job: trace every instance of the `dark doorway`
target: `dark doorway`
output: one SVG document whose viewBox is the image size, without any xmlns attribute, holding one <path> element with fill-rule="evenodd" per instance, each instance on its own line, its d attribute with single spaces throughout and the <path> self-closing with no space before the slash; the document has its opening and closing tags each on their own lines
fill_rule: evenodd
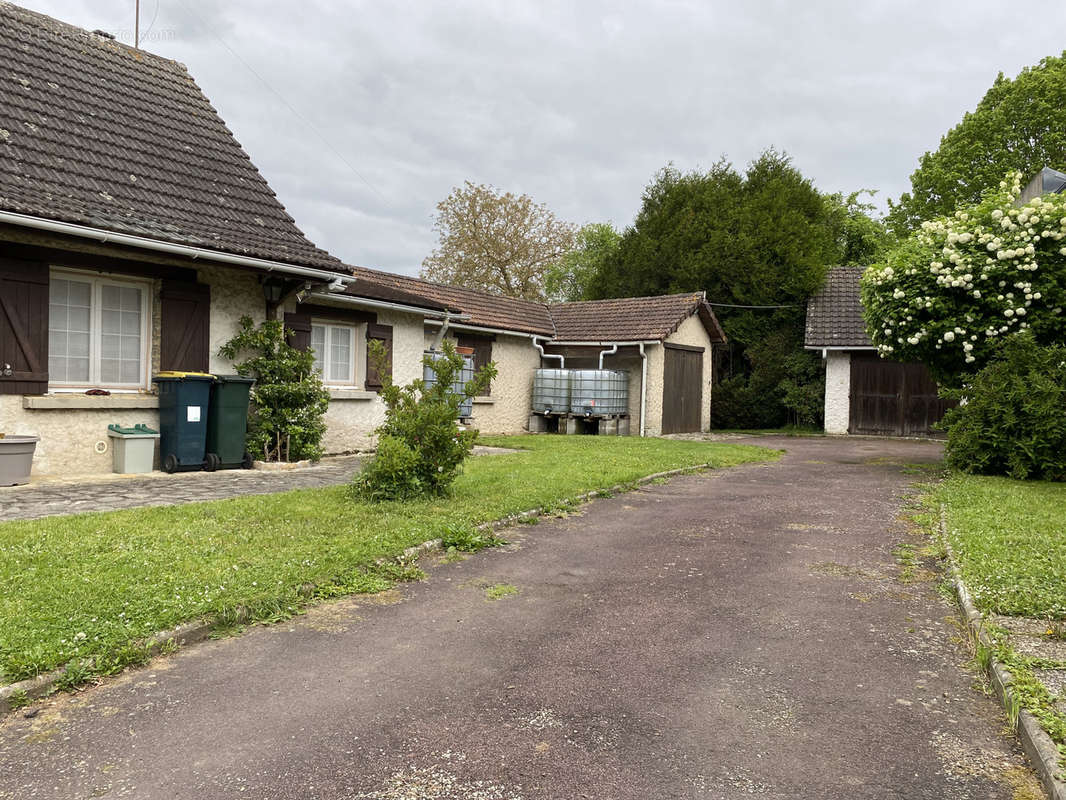
<svg viewBox="0 0 1066 800">
<path fill-rule="evenodd" d="M 850 417 L 849 433 L 873 435 L 918 436 L 937 435 L 932 427 L 952 404 L 939 398 L 937 386 L 924 365 L 883 360 L 875 354 L 853 354 L 851 358 Z"/>
<path fill-rule="evenodd" d="M 697 432 L 701 430 L 703 349 L 665 343 L 662 433 Z"/>
</svg>

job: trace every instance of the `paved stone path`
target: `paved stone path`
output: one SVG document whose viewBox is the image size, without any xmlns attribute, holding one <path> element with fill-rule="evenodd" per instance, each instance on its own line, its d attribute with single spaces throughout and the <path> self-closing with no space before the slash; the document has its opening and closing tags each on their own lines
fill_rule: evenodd
<svg viewBox="0 0 1066 800">
<path fill-rule="evenodd" d="M 961 646 L 954 607 L 936 592 L 940 577 L 925 564 L 904 580 L 894 553 L 900 543 L 922 544 L 898 518 L 911 484 L 939 455 L 939 446 L 922 442 L 759 438 L 752 443 L 788 449 L 782 461 L 681 478 L 592 503 L 576 515 L 507 530 L 511 545 L 428 567 L 428 579 L 384 594 L 324 604 L 298 619 L 190 648 L 74 696 L 53 696 L 31 720 L 15 713 L 0 722 L 0 800 L 120 797 L 210 800 L 235 797 L 313 800 L 644 800 L 764 798 L 768 800 L 1013 800 L 1042 796 L 994 700 L 981 692 Z"/>
<path fill-rule="evenodd" d="M 289 471 L 223 470 L 214 472 L 152 473 L 143 476 L 119 475 L 51 481 L 12 487 L 0 487 L 0 521 L 34 519 L 48 516 L 149 506 L 159 506 L 229 498 L 249 494 L 265 494 L 301 488 L 315 488 L 345 483 L 351 479 L 365 457 L 349 456 L 326 459 L 316 466 Z"/>
<path fill-rule="evenodd" d="M 266 494 L 306 488 L 316 488 L 347 483 L 367 459 L 366 455 L 329 457 L 311 467 L 281 471 L 255 470 L 222 470 L 211 473 L 199 471 L 168 474 L 158 471 L 142 475 L 106 475 L 44 480 L 21 486 L 0 487 L 0 521 L 25 520 L 51 516 L 152 506 L 161 506 L 224 499 L 250 494 Z M 476 445 L 473 452 L 475 456 L 521 452 L 511 449 Z"/>
</svg>

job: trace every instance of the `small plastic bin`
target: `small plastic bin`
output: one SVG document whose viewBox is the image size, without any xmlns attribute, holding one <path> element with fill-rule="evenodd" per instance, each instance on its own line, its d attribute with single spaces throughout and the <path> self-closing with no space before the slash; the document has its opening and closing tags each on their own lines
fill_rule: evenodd
<svg viewBox="0 0 1066 800">
<path fill-rule="evenodd" d="M 154 379 L 158 386 L 160 427 L 160 453 L 162 468 L 167 472 L 206 469 L 210 471 L 215 468 L 214 462 L 206 461 L 206 438 L 210 388 L 215 379 L 212 374 L 202 373 L 169 371 L 159 373 Z"/>
<path fill-rule="evenodd" d="M 246 449 L 246 439 L 250 392 L 255 379 L 235 375 L 218 375 L 215 383 L 211 386 L 207 433 L 206 458 L 216 468 L 252 468 L 252 458 Z"/>
<path fill-rule="evenodd" d="M 152 472 L 153 467 L 156 441 L 160 438 L 160 433 L 140 423 L 129 429 L 112 423 L 108 428 L 108 436 L 112 439 L 113 471 L 119 474 L 131 474 Z"/>
<path fill-rule="evenodd" d="M 32 460 L 39 437 L 32 435 L 0 435 L 0 486 L 28 484 L 32 467 Z"/>
</svg>

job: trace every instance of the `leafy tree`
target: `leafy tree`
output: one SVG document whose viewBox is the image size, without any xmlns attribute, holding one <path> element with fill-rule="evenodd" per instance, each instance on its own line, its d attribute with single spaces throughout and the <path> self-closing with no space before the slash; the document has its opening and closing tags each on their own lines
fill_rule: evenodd
<svg viewBox="0 0 1066 800">
<path fill-rule="evenodd" d="M 306 459 L 318 460 L 322 455 L 320 443 L 325 431 L 323 417 L 328 409 L 329 397 L 314 366 L 314 356 L 311 351 L 293 348 L 286 342 L 283 322 L 275 320 L 263 321 L 257 329 L 249 316 L 240 318 L 239 332 L 218 350 L 221 356 L 234 362 L 241 354 L 248 354 L 246 359 L 235 364 L 238 373 L 257 380 L 251 391 L 252 408 L 249 420 L 248 447 L 253 455 L 268 461 L 296 461 Z"/>
<path fill-rule="evenodd" d="M 865 267 L 883 258 L 896 240 L 876 214 L 876 206 L 872 203 L 862 201 L 864 193 L 872 198 L 876 192 L 870 190 L 860 190 L 845 196 L 841 193 L 825 194 L 823 198 L 826 205 L 830 225 L 838 255 L 834 262 L 837 266 L 858 266 Z"/>
<path fill-rule="evenodd" d="M 544 204 L 537 204 L 526 194 L 501 193 L 494 187 L 467 181 L 437 205 L 438 212 L 434 227 L 439 237 L 438 247 L 423 261 L 421 276 L 426 279 L 499 293 L 508 296 L 543 301 L 545 275 L 549 268 L 574 246 L 575 226 L 559 220 Z"/>
<path fill-rule="evenodd" d="M 752 162 L 743 174 L 723 159 L 704 172 L 682 173 L 671 165 L 660 171 L 646 189 L 636 219 L 590 283 L 588 293 L 592 298 L 665 294 L 705 289 L 712 302 L 740 306 L 782 306 L 778 308 L 715 308 L 731 343 L 718 365 L 723 381 L 715 390 L 711 419 L 716 427 L 772 427 L 800 419 L 810 422 L 812 402 L 799 387 L 820 387 L 820 364 L 816 356 L 802 350 L 806 299 L 822 285 L 828 265 L 860 261 L 879 251 L 886 234 L 859 196 L 823 195 L 792 164 L 788 157 L 771 149 Z"/>
<path fill-rule="evenodd" d="M 962 121 L 942 138 L 938 150 L 924 154 L 911 178 L 911 191 L 902 195 L 897 203 L 890 202 L 889 223 L 898 234 L 905 235 L 917 229 L 922 221 L 953 213 L 956 207 L 975 204 L 986 190 L 994 189 L 1007 171 L 1018 170 L 1027 178 L 1046 166 L 1061 168 L 1066 165 L 1066 56 L 1044 58 L 1038 65 L 1025 68 L 1013 81 L 1000 73 L 974 111 L 965 114 Z"/>
<path fill-rule="evenodd" d="M 881 354 L 899 360 L 924 362 L 940 383 L 958 386 L 995 356 L 1003 340 L 1021 331 L 1030 331 L 1040 346 L 1066 342 L 1066 246 L 1066 195 L 1049 195 L 1016 207 L 1023 175 L 1015 172 L 979 204 L 927 222 L 863 275 L 863 301 L 868 329 Z"/>
<path fill-rule="evenodd" d="M 623 236 L 609 223 L 590 223 L 577 230 L 575 247 L 548 268 L 545 275 L 545 295 L 550 302 L 563 302 L 589 299 L 589 287 L 604 264 L 618 249 Z"/>
<path fill-rule="evenodd" d="M 465 363 L 450 341 L 444 340 L 441 355 L 425 354 L 422 363 L 433 371 L 436 379 L 431 385 L 419 378 L 404 387 L 394 384 L 386 367 L 386 354 L 380 342 L 370 342 L 369 356 L 382 376 L 381 396 L 386 408 L 385 423 L 377 429 L 379 438 L 375 456 L 354 479 L 353 488 L 356 497 L 374 501 L 410 499 L 421 496 L 446 494 L 472 449 L 477 436 L 477 430 L 459 430 L 458 423 L 461 404 L 485 389 L 496 375 L 495 365 L 491 363 L 481 368 L 459 393 L 454 386 Z"/>
</svg>

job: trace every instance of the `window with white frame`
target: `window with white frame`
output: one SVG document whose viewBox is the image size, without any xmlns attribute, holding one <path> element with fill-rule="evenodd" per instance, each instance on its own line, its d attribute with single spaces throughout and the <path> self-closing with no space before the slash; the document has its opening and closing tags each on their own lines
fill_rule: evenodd
<svg viewBox="0 0 1066 800">
<path fill-rule="evenodd" d="M 311 330 L 311 348 L 314 354 L 314 367 L 322 375 L 323 384 L 353 386 L 358 381 L 359 345 L 361 338 L 358 334 L 361 327 L 316 321 L 312 321 Z"/>
<path fill-rule="evenodd" d="M 144 388 L 147 384 L 149 344 L 148 339 L 149 302 L 146 284 L 70 272 L 52 271 L 50 278 L 49 313 L 49 385 L 59 387 L 103 386 L 113 388 Z"/>
</svg>

